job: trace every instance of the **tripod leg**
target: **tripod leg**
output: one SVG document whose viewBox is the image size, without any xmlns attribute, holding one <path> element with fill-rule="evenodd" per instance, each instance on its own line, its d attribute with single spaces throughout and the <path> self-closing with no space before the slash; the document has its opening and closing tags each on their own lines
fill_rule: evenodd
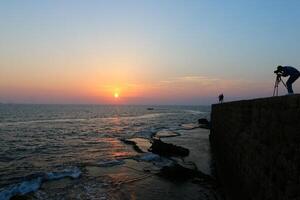
<svg viewBox="0 0 300 200">
<path fill-rule="evenodd" d="M 275 93 L 277 97 L 278 95 L 278 81 L 276 78 L 274 86 L 273 96 L 275 96 Z"/>
<path fill-rule="evenodd" d="M 273 96 L 275 96 L 275 91 L 276 85 L 276 81 L 275 81 L 273 93 Z"/>
<path fill-rule="evenodd" d="M 273 96 L 278 96 L 278 90 L 279 86 L 278 88 L 280 81 L 280 80 L 276 78 L 274 87 Z M 282 80 L 281 79 L 281 81 L 282 81 Z"/>
</svg>

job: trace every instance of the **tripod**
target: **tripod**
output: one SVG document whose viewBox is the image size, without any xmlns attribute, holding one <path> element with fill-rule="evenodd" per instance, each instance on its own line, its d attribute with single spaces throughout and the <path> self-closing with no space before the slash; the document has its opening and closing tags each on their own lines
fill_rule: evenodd
<svg viewBox="0 0 300 200">
<path fill-rule="evenodd" d="M 286 84 L 282 81 L 281 76 L 281 74 L 277 74 L 277 76 L 275 82 L 273 94 L 273 96 L 278 96 L 278 86 L 281 81 L 285 87 L 286 88 L 287 88 Z"/>
</svg>

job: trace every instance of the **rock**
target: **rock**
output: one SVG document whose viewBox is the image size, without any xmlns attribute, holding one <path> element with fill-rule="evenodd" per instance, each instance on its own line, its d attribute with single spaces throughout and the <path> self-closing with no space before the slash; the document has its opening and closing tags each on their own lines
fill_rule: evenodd
<svg viewBox="0 0 300 200">
<path fill-rule="evenodd" d="M 189 149 L 188 149 L 178 146 L 171 144 L 165 143 L 158 139 L 154 139 L 152 142 L 152 145 L 149 150 L 153 153 L 163 156 L 174 156 L 185 157 L 189 155 Z"/>
<path fill-rule="evenodd" d="M 210 122 L 205 118 L 200 118 L 199 120 L 198 118 L 198 123 L 199 123 L 201 128 L 211 129 L 210 128 Z"/>
<path fill-rule="evenodd" d="M 199 124 L 208 125 L 209 123 L 209 121 L 205 118 L 202 118 L 198 119 L 198 121 Z"/>
<path fill-rule="evenodd" d="M 148 152 L 148 150 L 151 145 L 150 141 L 148 139 L 142 138 L 133 138 L 129 139 L 122 139 L 120 140 L 126 144 L 132 145 L 134 150 L 139 153 L 144 153 Z"/>
<path fill-rule="evenodd" d="M 120 140 L 126 144 L 132 145 L 134 150 L 139 153 L 144 153 L 137 145 L 134 141 L 126 140 L 127 139 L 122 139 Z"/>
</svg>

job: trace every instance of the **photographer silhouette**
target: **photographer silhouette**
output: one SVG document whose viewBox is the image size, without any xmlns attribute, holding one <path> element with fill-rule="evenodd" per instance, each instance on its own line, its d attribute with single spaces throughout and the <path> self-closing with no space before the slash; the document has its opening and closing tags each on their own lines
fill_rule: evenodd
<svg viewBox="0 0 300 200">
<path fill-rule="evenodd" d="M 276 68 L 278 69 L 273 72 L 277 74 L 277 78 L 276 79 L 278 83 L 281 81 L 281 76 L 285 77 L 289 76 L 289 78 L 286 83 L 287 91 L 288 89 L 288 94 L 292 94 L 294 93 L 292 88 L 292 84 L 299 78 L 300 74 L 300 73 L 296 68 L 289 66 L 280 66 L 280 65 Z"/>
</svg>

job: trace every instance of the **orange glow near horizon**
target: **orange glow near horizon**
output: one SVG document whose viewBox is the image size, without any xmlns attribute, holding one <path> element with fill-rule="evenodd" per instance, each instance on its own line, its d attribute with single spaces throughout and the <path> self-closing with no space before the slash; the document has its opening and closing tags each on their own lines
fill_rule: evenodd
<svg viewBox="0 0 300 200">
<path fill-rule="evenodd" d="M 109 71 L 104 74 L 101 73 L 87 74 L 83 77 L 91 77 L 88 79 L 82 79 L 81 77 L 73 78 L 67 78 L 61 77 L 56 82 L 50 81 L 32 80 L 21 86 L 16 83 L 8 85 L 0 84 L 0 89 L 4 95 L 11 99 L 20 99 L 20 102 L 30 102 L 37 103 L 41 102 L 60 103 L 70 102 L 72 103 L 129 104 L 165 103 L 190 102 L 198 102 L 203 97 L 211 97 L 212 101 L 216 95 L 222 92 L 230 96 L 234 96 L 249 93 L 254 93 L 259 86 L 263 92 L 267 93 L 269 88 L 267 86 L 273 83 L 263 82 L 256 83 L 240 80 L 233 80 L 202 76 L 182 76 L 170 78 L 149 80 L 145 79 L 141 80 L 142 76 L 137 76 L 134 72 L 129 76 L 125 75 L 121 76 L 120 71 Z"/>
</svg>

